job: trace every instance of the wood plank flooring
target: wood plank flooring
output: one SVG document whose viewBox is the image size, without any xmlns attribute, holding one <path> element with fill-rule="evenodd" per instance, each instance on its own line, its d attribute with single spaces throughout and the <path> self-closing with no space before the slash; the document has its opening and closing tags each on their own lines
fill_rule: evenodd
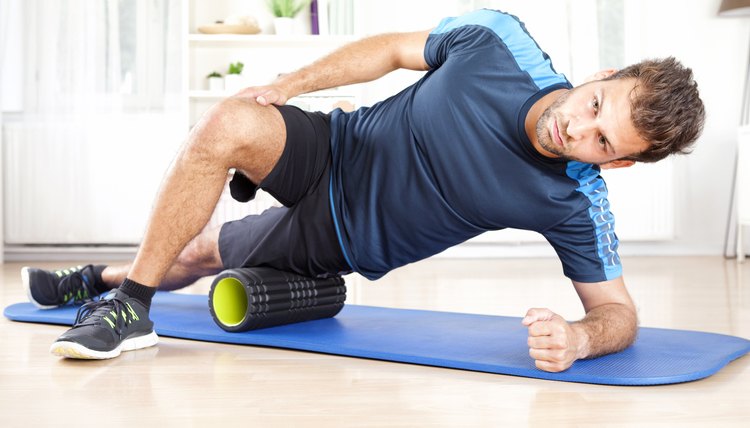
<svg viewBox="0 0 750 428">
<path fill-rule="evenodd" d="M 741 358 L 710 378 L 685 384 L 650 387 L 615 387 L 564 383 L 274 349 L 217 344 L 162 338 L 158 347 L 126 353 L 117 359 L 104 361 L 69 361 L 48 354 L 49 345 L 66 328 L 13 322 L 1 318 L 0 323 L 0 427 L 56 426 L 176 426 L 300 426 L 382 426 L 415 427 L 573 426 L 582 427 L 623 426 L 750 426 L 750 355 Z M 572 321 L 584 314 L 570 282 L 562 276 L 559 262 L 552 259 L 456 260 L 432 259 L 399 269 L 374 283 L 355 276 L 347 277 L 350 303 L 396 307 L 520 316 L 530 307 L 549 307 Z M 750 337 L 750 262 L 740 265 L 720 257 L 652 257 L 624 259 L 625 279 L 637 305 L 642 326 L 699 330 Z M 19 273 L 22 263 L 0 265 L 0 306 L 24 300 Z M 210 281 L 204 280 L 182 292 L 206 293 Z M 77 263 L 42 263 L 35 265 L 52 269 Z"/>
</svg>

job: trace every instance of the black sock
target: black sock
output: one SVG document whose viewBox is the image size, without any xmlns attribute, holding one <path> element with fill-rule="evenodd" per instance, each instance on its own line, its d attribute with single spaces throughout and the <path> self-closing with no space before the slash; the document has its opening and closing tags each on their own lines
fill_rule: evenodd
<svg viewBox="0 0 750 428">
<path fill-rule="evenodd" d="M 126 278 L 118 289 L 120 290 L 129 296 L 138 300 L 149 310 L 152 299 L 156 292 L 156 288 L 146 286 Z"/>
<path fill-rule="evenodd" d="M 94 290 L 101 294 L 108 292 L 111 288 L 104 282 L 102 278 L 102 274 L 103 270 L 108 266 L 106 265 L 94 265 L 93 268 L 94 283 L 93 286 Z"/>
</svg>

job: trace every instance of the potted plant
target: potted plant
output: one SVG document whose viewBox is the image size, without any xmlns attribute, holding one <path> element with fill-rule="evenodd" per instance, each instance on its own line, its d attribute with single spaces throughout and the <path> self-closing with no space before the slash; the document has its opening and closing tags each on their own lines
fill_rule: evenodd
<svg viewBox="0 0 750 428">
<path fill-rule="evenodd" d="M 227 73 L 224 80 L 226 90 L 231 92 L 235 92 L 241 90 L 243 85 L 242 78 L 242 72 L 244 68 L 244 64 L 239 61 L 235 63 L 230 63 Z"/>
<path fill-rule="evenodd" d="M 221 74 L 215 71 L 214 71 L 207 75 L 208 87 L 209 91 L 216 92 L 220 92 L 224 90 L 224 82 L 223 78 Z"/>
<path fill-rule="evenodd" d="M 310 0 L 267 0 L 268 6 L 274 16 L 274 27 L 276 35 L 288 35 L 294 33 L 294 23 L 293 18 L 302 10 L 309 5 Z"/>
</svg>

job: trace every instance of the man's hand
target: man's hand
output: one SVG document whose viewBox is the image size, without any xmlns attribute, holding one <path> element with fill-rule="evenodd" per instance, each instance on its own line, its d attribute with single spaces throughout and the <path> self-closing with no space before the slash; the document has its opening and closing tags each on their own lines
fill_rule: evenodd
<svg viewBox="0 0 750 428">
<path fill-rule="evenodd" d="M 550 310 L 537 308 L 529 310 L 522 322 L 528 329 L 528 343 L 530 356 L 534 359 L 539 369 L 551 372 L 558 372 L 568 369 L 577 359 L 592 358 L 623 350 L 634 342 L 638 331 L 636 309 L 625 287 L 622 276 L 611 280 L 595 283 L 584 283 L 572 281 L 587 313 L 582 320 L 570 323 Z"/>
<path fill-rule="evenodd" d="M 542 370 L 550 372 L 559 372 L 568 369 L 578 358 L 579 346 L 581 339 L 578 332 L 564 319 L 547 308 L 531 308 L 523 319 L 522 324 L 528 327 L 528 338 L 529 354 L 535 361 L 536 367 Z"/>
<path fill-rule="evenodd" d="M 236 95 L 255 99 L 257 103 L 263 106 L 268 106 L 272 104 L 280 106 L 285 104 L 288 100 L 288 96 L 279 85 L 271 84 L 270 85 L 249 87 L 242 90 Z"/>
</svg>

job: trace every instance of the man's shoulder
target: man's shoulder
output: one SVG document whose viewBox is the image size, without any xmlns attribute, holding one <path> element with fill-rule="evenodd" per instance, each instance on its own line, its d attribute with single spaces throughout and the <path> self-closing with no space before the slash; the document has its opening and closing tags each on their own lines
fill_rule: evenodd
<svg viewBox="0 0 750 428">
<path fill-rule="evenodd" d="M 490 30 L 499 35 L 511 31 L 523 30 L 523 24 L 517 17 L 500 11 L 487 9 L 481 9 L 456 17 L 452 17 L 444 18 L 436 28 L 430 34 L 440 34 L 459 29 L 479 26 Z"/>
<path fill-rule="evenodd" d="M 506 65 L 505 70 L 517 70 L 532 79 L 538 90 L 559 84 L 571 86 L 565 75 L 556 72 L 549 57 L 536 42 L 521 20 L 512 15 L 495 10 L 483 9 L 457 17 L 446 18 L 433 30 L 427 41 L 426 57 L 430 66 L 438 66 L 451 56 L 457 57 L 466 53 L 482 50 L 483 61 L 478 63 L 496 67 Z M 490 49 L 498 52 L 498 58 L 493 58 Z"/>
</svg>

